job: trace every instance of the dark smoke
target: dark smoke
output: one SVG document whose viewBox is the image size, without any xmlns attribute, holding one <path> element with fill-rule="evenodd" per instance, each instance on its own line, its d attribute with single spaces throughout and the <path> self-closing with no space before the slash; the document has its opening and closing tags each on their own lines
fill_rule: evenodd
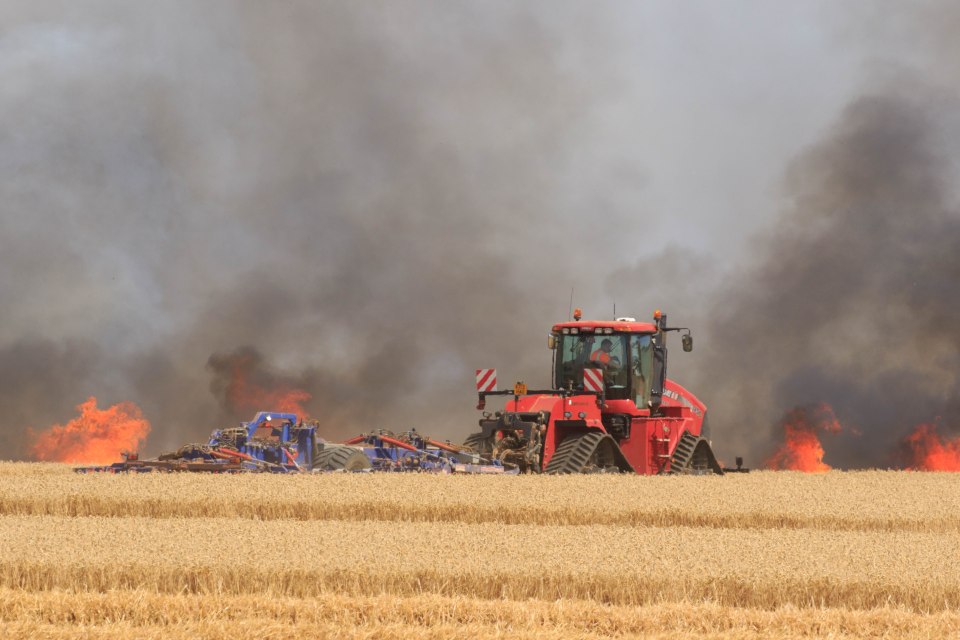
<svg viewBox="0 0 960 640">
<path fill-rule="evenodd" d="M 960 274 L 960 215 L 948 189 L 950 162 L 940 144 L 945 108 L 923 92 L 908 97 L 892 88 L 854 101 L 823 141 L 806 151 L 791 168 L 786 186 L 790 207 L 773 231 L 757 239 L 759 257 L 752 266 L 732 279 L 723 289 L 708 325 L 713 351 L 699 383 L 708 388 L 715 420 L 722 415 L 731 444 L 760 457 L 781 435 L 771 428 L 778 414 L 794 406 L 825 401 L 833 406 L 841 423 L 852 427 L 827 447 L 826 463 L 843 468 L 893 465 L 897 442 L 917 424 L 941 415 L 947 424 L 960 427 L 958 376 L 960 369 L 960 299 L 954 293 Z"/>
<path fill-rule="evenodd" d="M 859 97 L 829 134 L 790 169 L 787 209 L 741 219 L 744 194 L 764 187 L 742 181 L 783 147 L 794 149 L 817 124 L 792 81 L 823 42 L 804 28 L 769 58 L 764 54 L 807 9 L 753 8 L 772 28 L 746 26 L 725 8 L 697 10 L 631 3 L 255 2 L 54 2 L 5 2 L 0 37 L 0 176 L 0 457 L 23 457 L 25 428 L 66 422 L 77 404 L 94 394 L 102 405 L 135 401 L 153 425 L 147 454 L 203 438 L 214 427 L 250 417 L 225 395 L 231 361 L 246 357 L 251 378 L 264 387 L 301 388 L 311 396 L 304 407 L 336 436 L 374 427 L 423 429 L 444 437 L 462 437 L 475 422 L 473 368 L 497 366 L 503 385 L 520 377 L 535 385 L 547 380 L 546 329 L 565 316 L 570 286 L 590 316 L 636 315 L 661 307 L 698 335 L 694 354 L 673 350 L 674 373 L 707 401 L 721 454 L 769 455 L 778 419 L 793 406 L 827 401 L 864 436 L 843 432 L 826 458 L 834 466 L 883 464 L 892 444 L 918 420 L 957 415 L 956 219 L 942 138 L 958 138 L 953 103 L 921 82 Z M 938 23 L 929 50 L 957 51 L 940 3 L 929 3 L 917 16 L 864 22 L 860 14 L 823 20 L 856 27 L 841 39 L 872 41 L 879 26 L 897 25 L 876 42 L 910 44 L 927 30 L 901 25 Z M 772 228 L 744 254 L 730 243 L 765 216 Z M 955 83 L 951 64 L 925 65 L 917 76 Z M 755 59 L 765 73 L 750 76 Z"/>
<path fill-rule="evenodd" d="M 93 394 L 96 390 L 91 377 L 107 377 L 103 355 L 93 344 L 80 341 L 69 341 L 59 344 L 46 340 L 22 340 L 14 343 L 0 350 L 0 406 L 4 428 L 0 430 L 0 448 L 5 458 L 17 459 L 27 455 L 25 438 L 28 429 L 37 425 L 47 426 L 62 421 L 64 416 L 73 415 L 71 399 L 84 393 Z"/>
<path fill-rule="evenodd" d="M 551 321 L 565 316 L 570 273 L 589 274 L 591 269 L 557 258 L 558 212 L 569 215 L 571 196 L 592 191 L 589 178 L 573 187 L 568 177 L 583 146 L 579 130 L 614 73 L 603 70 L 612 45 L 588 12 L 576 8 L 516 7 L 508 2 L 488 9 L 437 5 L 425 15 L 416 3 L 369 5 L 329 3 L 170 3 L 148 9 L 97 1 L 82 8 L 71 3 L 5 6 L 0 114 L 8 126 L 0 138 L 5 177 L 0 186 L 0 288 L 5 310 L 0 335 L 0 430 L 4 457 L 22 457 L 25 426 L 39 429 L 72 417 L 72 407 L 93 394 L 104 403 L 134 400 L 153 424 L 147 452 L 174 447 L 248 415 L 220 394 L 218 363 L 243 349 L 255 354 L 253 376 L 264 383 L 297 384 L 310 394 L 306 409 L 335 435 L 377 427 L 421 429 L 457 438 L 475 424 L 473 368 L 497 365 L 506 379 L 544 376 L 549 362 L 544 336 Z"/>
</svg>

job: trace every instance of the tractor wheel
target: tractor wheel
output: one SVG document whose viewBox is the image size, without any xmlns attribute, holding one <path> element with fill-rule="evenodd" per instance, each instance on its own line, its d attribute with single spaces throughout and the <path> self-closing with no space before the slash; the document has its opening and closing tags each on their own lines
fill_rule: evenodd
<svg viewBox="0 0 960 640">
<path fill-rule="evenodd" d="M 490 456 L 493 452 L 493 446 L 491 438 L 484 437 L 483 432 L 478 432 L 469 435 L 465 440 L 463 444 L 464 447 L 468 447 L 477 453 L 483 456 Z"/>
<path fill-rule="evenodd" d="M 563 439 L 551 458 L 545 470 L 546 474 L 561 474 L 607 472 L 619 472 L 625 468 L 626 461 L 620 459 L 622 455 L 615 441 L 608 435 L 598 431 L 571 434 Z"/>
<path fill-rule="evenodd" d="M 702 437 L 697 437 L 686 431 L 679 441 L 671 459 L 670 474 L 706 475 L 713 474 L 723 475 L 723 471 L 716 459 L 708 441 Z"/>
<path fill-rule="evenodd" d="M 319 453 L 315 460 L 314 468 L 328 471 L 335 470 L 358 471 L 370 469 L 373 464 L 361 448 L 345 445 L 334 445 L 324 447 Z"/>
</svg>

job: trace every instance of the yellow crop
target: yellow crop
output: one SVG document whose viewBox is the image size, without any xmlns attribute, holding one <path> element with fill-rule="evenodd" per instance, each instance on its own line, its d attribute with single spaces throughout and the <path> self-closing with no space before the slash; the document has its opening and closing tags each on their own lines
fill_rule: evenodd
<svg viewBox="0 0 960 640">
<path fill-rule="evenodd" d="M 868 472 L 809 475 L 771 472 L 713 477 L 578 476 L 458 477 L 422 474 L 330 474 L 310 476 L 152 474 L 75 476 L 64 466 L 1 463 L 0 480 L 0 636 L 62 638 L 461 637 L 549 638 L 645 635 L 669 637 L 952 637 L 960 630 L 960 474 Z"/>
</svg>

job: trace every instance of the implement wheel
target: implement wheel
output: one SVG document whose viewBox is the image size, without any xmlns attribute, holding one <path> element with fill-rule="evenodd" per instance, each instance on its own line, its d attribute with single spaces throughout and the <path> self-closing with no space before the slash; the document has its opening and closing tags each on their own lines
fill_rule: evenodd
<svg viewBox="0 0 960 640">
<path fill-rule="evenodd" d="M 370 460 L 361 448 L 347 445 L 330 445 L 324 447 L 318 454 L 314 467 L 321 470 L 332 471 L 336 470 L 359 471 L 369 469 L 373 466 Z"/>
</svg>

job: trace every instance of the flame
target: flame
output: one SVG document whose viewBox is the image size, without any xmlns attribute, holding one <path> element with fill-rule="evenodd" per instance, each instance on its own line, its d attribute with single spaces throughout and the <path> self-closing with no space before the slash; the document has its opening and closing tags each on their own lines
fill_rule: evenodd
<svg viewBox="0 0 960 640">
<path fill-rule="evenodd" d="M 150 425 L 137 405 L 131 402 L 123 402 L 106 409 L 98 409 L 96 397 L 90 397 L 75 408 L 80 415 L 64 425 L 54 425 L 38 433 L 30 430 L 28 435 L 33 441 L 31 452 L 36 460 L 60 462 L 105 464 L 117 461 L 123 451 L 136 451 L 150 431 Z"/>
<path fill-rule="evenodd" d="M 807 472 L 827 472 L 833 467 L 823 462 L 824 450 L 819 437 L 819 433 L 838 433 L 842 428 L 830 405 L 821 404 L 810 407 L 798 407 L 787 413 L 783 420 L 784 442 L 780 447 L 766 462 L 766 468 L 777 470 L 795 470 Z"/>
<path fill-rule="evenodd" d="M 282 383 L 274 388 L 266 388 L 250 381 L 249 373 L 255 364 L 250 356 L 243 356 L 236 359 L 231 368 L 231 377 L 226 388 L 226 397 L 228 406 L 243 414 L 264 410 L 295 414 L 304 419 L 307 415 L 304 405 L 312 397 L 310 393 L 300 389 L 292 388 Z"/>
<path fill-rule="evenodd" d="M 901 441 L 901 451 L 903 455 L 906 469 L 929 471 L 960 471 L 960 438 L 946 438 L 938 434 L 936 424 L 919 424 L 913 431 Z"/>
</svg>

